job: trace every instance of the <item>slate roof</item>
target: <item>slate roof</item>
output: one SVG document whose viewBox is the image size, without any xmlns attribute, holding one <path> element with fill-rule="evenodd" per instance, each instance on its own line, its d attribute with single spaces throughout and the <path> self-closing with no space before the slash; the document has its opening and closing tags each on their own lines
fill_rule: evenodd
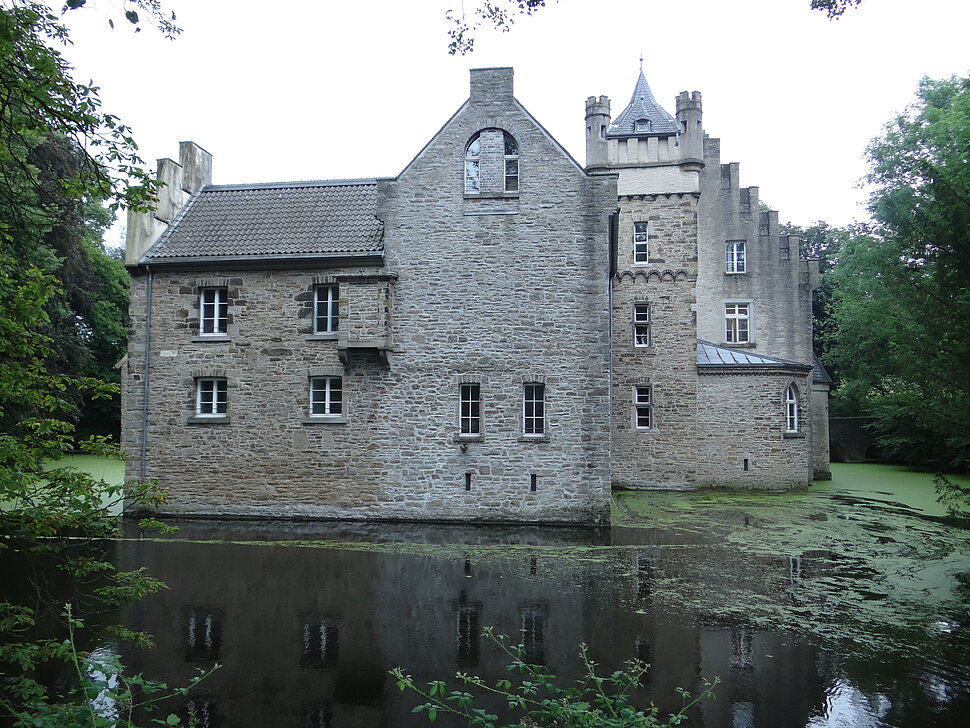
<svg viewBox="0 0 970 728">
<path fill-rule="evenodd" d="M 363 179 L 207 186 L 191 198 L 143 259 L 144 263 L 192 259 L 250 259 L 309 256 L 332 256 L 379 253 L 383 250 L 383 223 L 376 218 L 377 188 L 375 179 Z"/>
<path fill-rule="evenodd" d="M 834 381 L 825 368 L 817 354 L 813 354 L 813 383 L 826 384 L 832 385 Z"/>
<path fill-rule="evenodd" d="M 744 366 L 767 367 L 793 367 L 805 369 L 812 369 L 811 365 L 804 364 L 753 353 L 743 350 L 720 346 L 704 341 L 698 341 L 696 352 L 696 362 L 698 366 Z"/>
<path fill-rule="evenodd" d="M 629 104 L 624 110 L 611 124 L 605 136 L 609 137 L 646 136 L 664 136 L 678 133 L 680 129 L 679 125 L 675 119 L 657 103 L 641 69 L 637 83 Z M 648 119 L 651 123 L 650 132 L 635 132 L 635 122 L 641 119 Z"/>
</svg>

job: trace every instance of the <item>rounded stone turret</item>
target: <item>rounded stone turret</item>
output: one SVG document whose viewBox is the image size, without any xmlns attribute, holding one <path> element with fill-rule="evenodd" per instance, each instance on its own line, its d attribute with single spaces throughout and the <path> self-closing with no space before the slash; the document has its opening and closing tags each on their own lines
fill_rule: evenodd
<svg viewBox="0 0 970 728">
<path fill-rule="evenodd" d="M 703 155 L 702 97 L 700 92 L 695 91 L 691 93 L 684 91 L 678 95 L 676 102 L 676 117 L 680 127 L 680 151 L 682 163 L 702 163 Z"/>
<path fill-rule="evenodd" d="M 593 171 L 597 169 L 606 169 L 608 165 L 608 144 L 606 136 L 611 120 L 610 99 L 606 96 L 589 96 L 586 101 L 586 161 L 587 171 Z"/>
</svg>

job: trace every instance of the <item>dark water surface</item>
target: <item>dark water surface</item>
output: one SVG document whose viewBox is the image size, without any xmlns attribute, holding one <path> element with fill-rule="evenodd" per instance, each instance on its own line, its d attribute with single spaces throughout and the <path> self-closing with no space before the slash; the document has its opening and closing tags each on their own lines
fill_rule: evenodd
<svg viewBox="0 0 970 728">
<path fill-rule="evenodd" d="M 487 625 L 524 642 L 529 657 L 569 680 L 578 677 L 577 645 L 583 641 L 606 671 L 635 656 L 653 664 L 642 698 L 670 711 L 679 706 L 678 685 L 695 692 L 703 679 L 721 678 L 715 696 L 694 713 L 688 725 L 709 727 L 962 726 L 970 724 L 970 695 L 967 532 L 947 525 L 929 505 L 892 470 L 836 469 L 836 481 L 794 495 L 646 494 L 618 496 L 613 529 L 185 521 L 174 540 L 131 539 L 117 544 L 121 568 L 145 567 L 171 587 L 124 611 L 126 625 L 153 633 L 157 647 L 147 652 L 122 648 L 130 670 L 184 684 L 197 668 L 219 661 L 224 667 L 197 688 L 189 704 L 205 725 L 244 728 L 401 727 L 427 725 L 426 718 L 410 714 L 416 697 L 399 692 L 387 671 L 400 664 L 421 683 L 466 671 L 494 680 L 504 676 L 505 661 L 479 633 Z"/>
</svg>

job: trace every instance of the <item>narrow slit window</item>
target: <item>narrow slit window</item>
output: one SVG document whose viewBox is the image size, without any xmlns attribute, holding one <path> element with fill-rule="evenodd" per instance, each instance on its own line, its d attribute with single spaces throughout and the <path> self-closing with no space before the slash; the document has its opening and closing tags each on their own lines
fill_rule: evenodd
<svg viewBox="0 0 970 728">
<path fill-rule="evenodd" d="M 508 132 L 503 132 L 504 140 L 504 190 L 507 192 L 517 192 L 519 189 L 519 151 L 518 144 L 515 139 Z"/>
</svg>

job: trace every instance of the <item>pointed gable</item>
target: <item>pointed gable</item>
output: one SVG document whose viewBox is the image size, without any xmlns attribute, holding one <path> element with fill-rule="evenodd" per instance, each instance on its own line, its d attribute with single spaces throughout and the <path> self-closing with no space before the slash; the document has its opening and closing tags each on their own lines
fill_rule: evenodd
<svg viewBox="0 0 970 728">
<path fill-rule="evenodd" d="M 641 68 L 638 80 L 629 104 L 610 126 L 606 134 L 608 138 L 635 136 L 667 136 L 678 133 L 680 129 L 676 119 L 660 106 L 654 97 Z"/>
</svg>

